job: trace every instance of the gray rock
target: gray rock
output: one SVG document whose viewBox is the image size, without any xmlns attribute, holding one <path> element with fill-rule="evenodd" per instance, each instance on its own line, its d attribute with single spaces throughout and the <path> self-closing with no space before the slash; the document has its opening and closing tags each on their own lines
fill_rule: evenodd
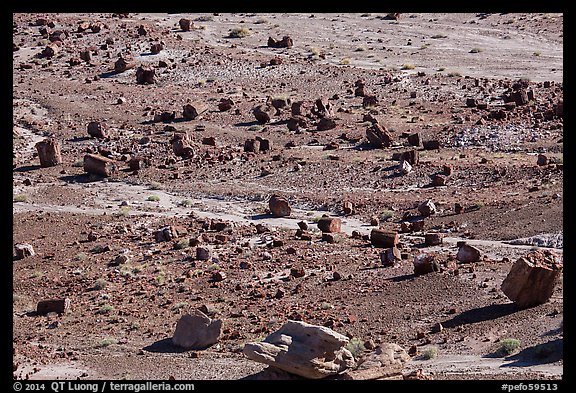
<svg viewBox="0 0 576 393">
<path fill-rule="evenodd" d="M 172 339 L 174 345 L 187 349 L 205 349 L 218 341 L 222 326 L 222 320 L 212 320 L 205 314 L 199 310 L 191 310 L 188 314 L 182 316 L 178 322 Z"/>
<path fill-rule="evenodd" d="M 345 347 L 349 340 L 347 337 L 323 326 L 318 326 L 299 321 L 289 321 L 278 330 L 270 335 L 260 342 L 248 343 L 244 346 L 243 353 L 248 358 L 303 377 L 313 379 L 319 379 L 339 373 L 355 366 L 356 362 L 352 354 Z"/>
<path fill-rule="evenodd" d="M 394 343 L 384 343 L 367 355 L 359 360 L 356 369 L 345 372 L 342 379 L 350 380 L 369 380 L 389 378 L 395 376 L 401 375 L 405 365 L 412 359 L 402 347 Z"/>
<path fill-rule="evenodd" d="M 18 244 L 14 245 L 17 259 L 21 259 L 35 255 L 35 253 L 34 249 L 32 245 L 25 243 L 21 243 L 23 244 Z"/>
</svg>

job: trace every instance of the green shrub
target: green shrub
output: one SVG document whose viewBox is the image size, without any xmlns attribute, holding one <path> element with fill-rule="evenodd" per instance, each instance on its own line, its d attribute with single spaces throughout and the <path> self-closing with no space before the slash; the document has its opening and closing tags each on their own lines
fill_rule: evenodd
<svg viewBox="0 0 576 393">
<path fill-rule="evenodd" d="M 410 70 L 415 69 L 415 66 L 414 65 L 409 63 L 404 63 L 406 64 L 402 64 L 401 69 L 402 70 Z"/>
<path fill-rule="evenodd" d="M 380 216 L 380 220 L 384 221 L 389 219 L 393 217 L 394 215 L 394 211 L 390 210 L 385 210 L 381 212 Z"/>
<path fill-rule="evenodd" d="M 156 202 L 160 201 L 160 197 L 156 195 L 152 195 L 147 197 L 147 201 L 151 201 Z"/>
<path fill-rule="evenodd" d="M 161 183 L 159 182 L 153 181 L 149 184 L 149 188 L 152 190 L 161 190 L 163 187 Z"/>
<path fill-rule="evenodd" d="M 118 342 L 116 339 L 112 338 L 105 338 L 98 342 L 99 343 L 95 346 L 98 348 L 101 348 L 106 347 L 113 344 L 117 344 Z"/>
<path fill-rule="evenodd" d="M 363 342 L 359 339 L 357 338 L 353 338 L 346 344 L 345 348 L 349 350 L 355 358 L 358 358 L 366 349 Z"/>
<path fill-rule="evenodd" d="M 95 281 L 93 288 L 95 290 L 101 290 L 105 288 L 106 288 L 107 284 L 108 284 L 107 281 L 101 278 Z"/>
<path fill-rule="evenodd" d="M 513 353 L 519 348 L 521 343 L 520 340 L 511 338 L 507 338 L 500 341 L 498 346 L 497 353 L 503 356 L 507 356 Z"/>
<path fill-rule="evenodd" d="M 248 28 L 244 26 L 240 27 L 236 27 L 230 30 L 229 35 L 230 38 L 243 38 L 248 36 L 252 34 L 251 30 Z"/>
<path fill-rule="evenodd" d="M 436 357 L 438 353 L 438 348 L 434 346 L 430 346 L 424 349 L 423 348 L 421 355 L 423 359 L 427 360 L 432 359 Z"/>
<path fill-rule="evenodd" d="M 18 194 L 14 196 L 13 199 L 14 202 L 26 202 L 28 201 L 28 197 L 27 194 Z"/>
<path fill-rule="evenodd" d="M 98 309 L 97 314 L 107 314 L 114 310 L 115 308 L 111 305 L 106 304 L 106 305 L 101 306 L 99 310 Z"/>
</svg>

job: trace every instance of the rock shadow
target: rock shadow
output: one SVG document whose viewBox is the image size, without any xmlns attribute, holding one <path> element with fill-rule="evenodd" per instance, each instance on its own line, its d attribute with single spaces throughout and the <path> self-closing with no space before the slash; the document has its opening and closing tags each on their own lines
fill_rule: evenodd
<svg viewBox="0 0 576 393">
<path fill-rule="evenodd" d="M 173 344 L 172 338 L 166 338 L 155 342 L 143 348 L 143 350 L 150 352 L 157 353 L 180 353 L 190 351 L 186 349 Z"/>
<path fill-rule="evenodd" d="M 109 72 L 104 72 L 98 75 L 101 78 L 109 78 L 118 75 L 119 73 L 115 71 L 107 71 Z"/>
<path fill-rule="evenodd" d="M 502 358 L 502 361 L 511 362 L 509 363 L 503 364 L 499 367 L 527 367 L 557 362 L 563 359 L 563 338 L 560 338 L 553 340 L 526 348 L 517 353 L 507 356 L 498 350 L 483 356 L 485 358 Z"/>
<path fill-rule="evenodd" d="M 563 338 L 558 338 L 558 339 L 526 348 L 519 352 L 506 358 L 506 360 L 512 360 L 512 363 L 502 365 L 502 367 L 521 367 L 532 366 L 542 364 L 554 363 L 563 359 Z"/>
<path fill-rule="evenodd" d="M 13 169 L 13 171 L 18 172 L 27 172 L 39 169 L 42 167 L 39 165 L 27 165 L 25 166 L 18 167 Z"/>
<path fill-rule="evenodd" d="M 308 380 L 308 379 L 288 372 L 277 368 L 272 366 L 269 366 L 256 373 L 248 375 L 239 379 L 240 380 L 248 380 L 267 381 L 290 380 Z"/>
<path fill-rule="evenodd" d="M 461 313 L 453 318 L 442 323 L 443 327 L 450 328 L 462 325 L 471 324 L 491 320 L 511 314 L 520 310 L 514 303 L 506 303 L 502 304 L 490 305 L 469 310 Z"/>
</svg>

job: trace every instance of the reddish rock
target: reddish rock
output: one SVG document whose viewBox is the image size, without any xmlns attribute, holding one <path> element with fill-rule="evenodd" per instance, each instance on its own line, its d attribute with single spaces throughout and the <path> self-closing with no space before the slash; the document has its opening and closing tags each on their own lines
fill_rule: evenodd
<svg viewBox="0 0 576 393">
<path fill-rule="evenodd" d="M 262 152 L 266 152 L 272 150 L 272 143 L 270 140 L 263 138 L 257 135 L 255 139 L 260 143 L 259 147 L 259 151 Z"/>
<path fill-rule="evenodd" d="M 292 102 L 291 107 L 291 112 L 292 116 L 305 116 L 307 111 L 305 107 L 309 104 L 305 101 L 295 101 L 297 102 Z"/>
<path fill-rule="evenodd" d="M 316 127 L 318 131 L 324 131 L 332 129 L 336 127 L 336 123 L 335 120 L 329 117 L 323 117 L 318 120 Z"/>
<path fill-rule="evenodd" d="M 83 168 L 86 173 L 93 174 L 100 176 L 107 177 L 111 176 L 117 173 L 117 169 L 116 161 L 103 156 L 92 154 L 85 154 L 83 162 Z"/>
<path fill-rule="evenodd" d="M 439 265 L 434 254 L 420 254 L 413 257 L 414 275 L 420 275 L 434 272 L 438 272 L 440 269 Z"/>
<path fill-rule="evenodd" d="M 137 84 L 154 84 L 155 82 L 155 71 L 154 67 L 150 66 L 141 66 L 137 68 L 136 73 L 136 80 Z"/>
<path fill-rule="evenodd" d="M 157 54 L 159 53 L 164 49 L 164 45 L 161 43 L 153 43 L 151 46 L 150 52 L 153 54 Z"/>
<path fill-rule="evenodd" d="M 227 111 L 231 109 L 234 104 L 233 100 L 229 98 L 221 98 L 219 103 L 218 105 L 218 109 L 221 111 Z"/>
<path fill-rule="evenodd" d="M 280 217 L 289 216 L 291 213 L 291 209 L 287 199 L 284 198 L 277 195 L 273 195 L 269 201 L 269 208 L 272 214 L 276 217 Z"/>
<path fill-rule="evenodd" d="M 435 187 L 441 186 L 445 186 L 446 184 L 446 176 L 445 176 L 441 174 L 433 174 L 431 177 L 431 185 Z"/>
<path fill-rule="evenodd" d="M 547 302 L 551 297 L 554 291 L 556 284 L 561 276 L 563 269 L 563 262 L 561 257 L 554 252 L 549 250 L 535 250 L 520 258 L 513 265 L 508 274 L 502 283 L 501 288 L 505 295 L 516 304 L 519 308 L 527 308 L 536 306 Z"/>
<path fill-rule="evenodd" d="M 244 148 L 243 148 L 245 152 L 259 153 L 260 149 L 260 141 L 256 139 L 247 139 L 244 143 Z"/>
<path fill-rule="evenodd" d="M 334 233 L 339 233 L 341 230 L 341 219 L 336 217 L 322 217 L 318 222 L 317 224 L 319 229 L 323 232 Z"/>
<path fill-rule="evenodd" d="M 354 205 L 353 203 L 349 201 L 345 201 L 343 204 L 343 211 L 345 215 L 350 215 L 354 214 Z"/>
<path fill-rule="evenodd" d="M 196 119 L 199 115 L 201 113 L 204 111 L 204 106 L 199 103 L 195 102 L 193 103 L 188 103 L 183 106 L 183 110 L 182 115 L 185 119 L 191 120 Z"/>
<path fill-rule="evenodd" d="M 108 128 L 106 124 L 106 123 L 95 121 L 93 121 L 88 123 L 87 127 L 87 131 L 90 136 L 96 138 L 100 139 L 104 139 L 109 137 L 108 132 Z"/>
<path fill-rule="evenodd" d="M 425 244 L 428 246 L 433 246 L 437 245 L 442 244 L 443 240 L 443 236 L 444 237 L 442 233 L 434 233 L 430 232 L 425 234 Z"/>
<path fill-rule="evenodd" d="M 306 118 L 302 116 L 292 116 L 287 122 L 287 126 L 290 131 L 296 131 L 301 128 L 305 129 L 308 128 L 308 123 Z"/>
<path fill-rule="evenodd" d="M 292 38 L 288 36 L 284 36 L 281 40 L 277 40 L 271 37 L 268 38 L 268 42 L 267 43 L 269 47 L 280 48 L 290 48 L 293 46 L 293 42 Z"/>
<path fill-rule="evenodd" d="M 437 150 L 440 148 L 440 144 L 438 140 L 426 140 L 428 141 L 423 141 L 423 146 L 424 150 Z"/>
<path fill-rule="evenodd" d="M 417 232 L 422 231 L 424 228 L 425 221 L 423 220 L 416 220 L 411 223 L 411 230 Z"/>
<path fill-rule="evenodd" d="M 128 59 L 124 57 L 119 57 L 116 61 L 114 65 L 114 72 L 119 73 L 121 73 L 125 71 L 134 67 L 135 67 L 135 63 L 131 60 Z"/>
<path fill-rule="evenodd" d="M 387 129 L 379 124 L 374 124 L 366 130 L 366 136 L 368 139 L 370 146 L 376 148 L 389 147 L 391 144 L 392 138 L 390 134 Z"/>
<path fill-rule="evenodd" d="M 332 117 L 333 115 L 332 106 L 330 102 L 326 99 L 322 97 L 316 99 L 315 104 L 311 109 L 312 114 L 318 117 Z"/>
<path fill-rule="evenodd" d="M 179 21 L 179 25 L 181 30 L 186 32 L 191 30 L 191 27 L 192 29 L 194 25 L 193 23 L 190 19 L 182 18 Z"/>
<path fill-rule="evenodd" d="M 408 162 L 409 164 L 413 166 L 418 164 L 419 162 L 419 153 L 418 151 L 413 149 L 414 150 L 409 150 L 401 153 L 400 160 Z"/>
<path fill-rule="evenodd" d="M 41 54 L 43 57 L 50 58 L 54 57 L 60 50 L 60 45 L 59 45 L 55 43 L 50 43 L 42 50 Z"/>
<path fill-rule="evenodd" d="M 383 266 L 387 267 L 394 266 L 401 262 L 402 259 L 400 250 L 396 247 L 391 247 L 384 251 L 380 252 L 380 259 Z"/>
<path fill-rule="evenodd" d="M 43 300 L 37 303 L 36 312 L 39 315 L 44 315 L 53 312 L 61 314 L 69 310 L 70 306 L 70 299 L 66 298 L 62 299 L 57 299 Z"/>
<path fill-rule="evenodd" d="M 81 51 L 79 55 L 80 59 L 88 63 L 90 63 L 92 59 L 92 54 L 90 50 L 83 50 L 85 51 Z"/>
<path fill-rule="evenodd" d="M 148 27 L 143 25 L 139 25 L 137 29 L 137 31 L 138 35 L 143 36 L 145 36 L 149 34 L 149 32 L 150 32 Z"/>
<path fill-rule="evenodd" d="M 395 247 L 398 243 L 399 240 L 397 232 L 378 228 L 373 228 L 370 234 L 370 240 L 372 245 L 376 247 L 384 248 L 388 248 Z"/>
<path fill-rule="evenodd" d="M 434 204 L 431 200 L 427 200 L 418 206 L 418 210 L 421 215 L 426 217 L 436 213 L 437 212 L 436 208 Z"/>
<path fill-rule="evenodd" d="M 363 99 L 362 105 L 364 108 L 377 106 L 378 104 L 378 98 L 374 95 L 365 95 Z"/>
<path fill-rule="evenodd" d="M 477 248 L 465 243 L 460 246 L 456 257 L 459 262 L 466 263 L 475 262 L 480 261 L 481 251 Z"/>
<path fill-rule="evenodd" d="M 323 232 L 322 235 L 321 240 L 326 242 L 330 244 L 332 244 L 336 242 L 336 239 L 333 233 Z"/>
<path fill-rule="evenodd" d="M 50 167 L 58 165 L 62 163 L 61 150 L 61 145 L 59 141 L 53 138 L 48 138 L 44 140 L 39 142 L 35 145 L 38 155 L 40 162 L 41 167 Z"/>
<path fill-rule="evenodd" d="M 408 135 L 407 139 L 409 144 L 412 146 L 419 147 L 422 142 L 421 138 L 420 133 L 414 133 L 409 135 Z"/>
<path fill-rule="evenodd" d="M 149 164 L 149 159 L 146 158 L 141 156 L 134 156 L 129 159 L 127 163 L 130 170 L 138 170 L 146 168 Z"/>
<path fill-rule="evenodd" d="M 547 156 L 543 154 L 538 154 L 537 161 L 537 165 L 540 166 L 544 166 L 549 164 L 549 160 Z"/>
<path fill-rule="evenodd" d="M 191 141 L 187 133 L 188 132 L 175 132 L 172 137 L 170 141 L 174 154 L 179 157 L 190 158 L 195 156 L 195 152 L 194 149 L 191 145 Z"/>
<path fill-rule="evenodd" d="M 172 226 L 165 226 L 155 232 L 155 241 L 158 242 L 167 242 L 178 238 L 178 233 L 176 228 Z"/>
<path fill-rule="evenodd" d="M 299 266 L 300 267 L 292 267 L 290 270 L 290 275 L 296 278 L 304 277 L 305 275 L 305 271 L 303 267 Z"/>
<path fill-rule="evenodd" d="M 270 122 L 276 112 L 276 110 L 273 106 L 265 104 L 266 105 L 260 105 L 255 107 L 252 112 L 258 122 L 258 123 L 263 124 Z"/>
</svg>

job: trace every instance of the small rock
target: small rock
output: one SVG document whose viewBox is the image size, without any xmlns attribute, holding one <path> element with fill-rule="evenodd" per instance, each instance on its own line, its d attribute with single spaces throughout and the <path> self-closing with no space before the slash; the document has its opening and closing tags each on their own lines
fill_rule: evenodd
<svg viewBox="0 0 576 393">
<path fill-rule="evenodd" d="M 36 255 L 36 254 L 32 245 L 25 243 L 21 243 L 23 244 L 17 244 L 14 246 L 17 259 L 22 259 Z"/>
<path fill-rule="evenodd" d="M 475 262 L 480 261 L 481 253 L 479 249 L 475 247 L 465 243 L 459 249 L 457 253 L 456 258 L 459 262 L 466 263 Z"/>
<path fill-rule="evenodd" d="M 428 201 L 424 202 L 418 206 L 418 211 L 419 211 L 421 215 L 426 217 L 436 213 L 437 212 L 436 208 L 434 204 L 431 200 L 426 200 Z"/>
<path fill-rule="evenodd" d="M 281 217 L 290 216 L 291 212 L 291 209 L 287 200 L 280 196 L 276 195 L 272 195 L 269 201 L 269 208 L 272 214 L 276 217 Z"/>
</svg>

